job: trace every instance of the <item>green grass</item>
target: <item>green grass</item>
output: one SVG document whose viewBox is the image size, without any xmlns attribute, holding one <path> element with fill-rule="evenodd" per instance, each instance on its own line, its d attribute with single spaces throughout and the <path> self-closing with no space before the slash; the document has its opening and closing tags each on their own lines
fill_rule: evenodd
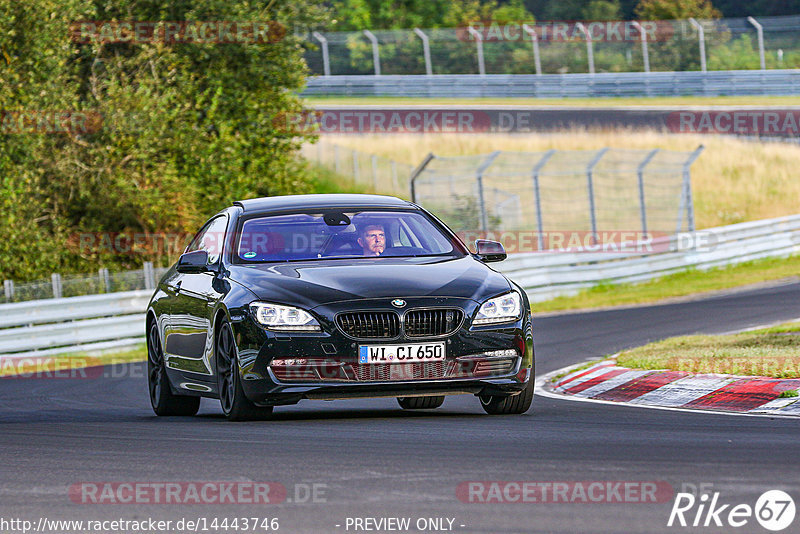
<svg viewBox="0 0 800 534">
<path fill-rule="evenodd" d="M 572 296 L 566 296 L 532 304 L 533 312 L 548 312 L 651 303 L 670 298 L 683 297 L 770 281 L 793 278 L 800 275 L 800 256 L 792 256 L 787 258 L 772 258 L 753 261 L 731 266 L 702 271 L 693 269 L 666 276 L 655 280 L 637 284 L 616 284 L 603 283 Z"/>
<path fill-rule="evenodd" d="M 696 96 L 674 97 L 625 97 L 603 98 L 446 98 L 402 97 L 334 97 L 310 97 L 305 99 L 306 104 L 311 107 L 322 104 L 329 104 L 354 106 L 363 105 L 488 105 L 509 105 L 575 107 L 655 106 L 683 106 L 742 105 L 765 106 L 776 105 L 800 105 L 800 97 L 792 96 L 724 96 L 714 97 Z"/>
<path fill-rule="evenodd" d="M 781 392 L 778 398 L 791 398 L 798 397 L 798 390 L 788 390 Z"/>
<path fill-rule="evenodd" d="M 311 192 L 319 194 L 344 193 L 374 193 L 373 189 L 363 184 L 358 184 L 351 178 L 338 174 L 329 168 L 321 165 L 311 164 L 312 175 L 311 188 Z"/>
<path fill-rule="evenodd" d="M 47 373 L 105 365 L 143 361 L 147 359 L 146 344 L 142 344 L 130 350 L 103 353 L 96 355 L 85 353 L 72 353 L 50 356 L 44 356 L 16 359 L 6 359 L 0 365 L 0 376 L 9 376 L 24 375 L 36 373 Z"/>
<path fill-rule="evenodd" d="M 772 328 L 727 335 L 700 335 L 673 337 L 620 353 L 616 359 L 620 366 L 638 369 L 666 369 L 696 373 L 713 373 L 781 378 L 800 378 L 800 323 L 794 322 Z"/>
<path fill-rule="evenodd" d="M 795 321 L 786 323 L 778 325 L 749 331 L 749 333 L 760 334 L 800 334 L 800 321 Z"/>
</svg>

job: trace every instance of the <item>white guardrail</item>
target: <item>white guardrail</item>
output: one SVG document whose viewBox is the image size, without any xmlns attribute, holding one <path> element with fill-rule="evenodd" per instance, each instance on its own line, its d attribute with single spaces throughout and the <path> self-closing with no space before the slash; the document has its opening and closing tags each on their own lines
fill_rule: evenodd
<svg viewBox="0 0 800 534">
<path fill-rule="evenodd" d="M 771 257 L 784 257 L 800 252 L 800 215 L 795 215 L 701 230 L 693 233 L 683 233 L 666 238 L 666 242 L 654 241 L 653 250 L 665 250 L 652 253 L 587 252 L 531 253 L 511 255 L 505 262 L 498 264 L 499 270 L 520 284 L 526 291 L 533 303 L 560 296 L 574 294 L 583 289 L 603 283 L 628 283 L 645 281 L 692 268 L 701 270 Z"/>
<path fill-rule="evenodd" d="M 145 311 L 153 290 L 137 290 L 125 292 L 21 302 L 0 305 L 0 357 L 30 357 L 84 351 L 97 351 L 130 347 L 144 342 L 145 328 Z"/>
<path fill-rule="evenodd" d="M 800 215 L 796 215 L 697 231 L 693 234 L 680 234 L 669 238 L 663 243 L 654 242 L 654 250 L 661 248 L 669 251 L 644 254 L 605 252 L 573 252 L 512 254 L 505 262 L 497 264 L 500 270 L 523 286 L 533 302 L 574 293 L 602 282 L 619 283 L 644 281 L 690 268 L 705 269 L 763 258 L 786 256 L 800 252 Z M 0 357 L 31 357 L 82 351 L 96 351 L 134 346 L 144 341 L 144 313 L 151 294 L 150 289 L 127 292 L 22 302 L 0 305 Z"/>
</svg>

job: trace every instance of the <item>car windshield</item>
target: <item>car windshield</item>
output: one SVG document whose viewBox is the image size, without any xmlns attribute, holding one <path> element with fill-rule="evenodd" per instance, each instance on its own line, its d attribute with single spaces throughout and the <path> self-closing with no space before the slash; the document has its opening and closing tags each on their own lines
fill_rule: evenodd
<svg viewBox="0 0 800 534">
<path fill-rule="evenodd" d="M 244 222 L 238 241 L 237 252 L 238 259 L 247 262 L 269 262 L 302 261 L 322 259 L 389 256 L 397 257 L 461 255 L 453 241 L 426 214 L 415 211 L 345 211 L 327 210 L 319 213 L 302 213 L 267 216 L 249 219 Z"/>
</svg>

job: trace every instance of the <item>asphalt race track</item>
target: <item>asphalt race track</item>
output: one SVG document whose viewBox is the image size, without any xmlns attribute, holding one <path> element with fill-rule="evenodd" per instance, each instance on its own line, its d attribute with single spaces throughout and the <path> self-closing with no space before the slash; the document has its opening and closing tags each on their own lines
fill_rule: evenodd
<svg viewBox="0 0 800 534">
<path fill-rule="evenodd" d="M 231 424 L 222 419 L 216 402 L 205 401 L 196 418 L 155 418 L 150 408 L 141 364 L 114 368 L 115 377 L 99 379 L 3 379 L 0 383 L 0 443 L 3 459 L 0 474 L 0 512 L 5 519 L 155 519 L 258 517 L 279 518 L 280 532 L 356 532 L 346 518 L 411 517 L 412 533 L 418 518 L 452 518 L 454 532 L 516 533 L 525 532 L 601 532 L 728 531 L 732 529 L 666 527 L 673 499 L 657 504 L 625 503 L 464 503 L 457 498 L 456 487 L 464 481 L 666 481 L 678 492 L 685 485 L 712 484 L 722 504 L 754 503 L 768 489 L 783 489 L 797 498 L 800 487 L 800 435 L 797 419 L 686 413 L 563 401 L 536 396 L 532 411 L 525 416 L 487 417 L 472 396 L 449 397 L 442 408 L 430 413 L 403 413 L 393 399 L 301 403 L 297 406 L 276 409 L 274 421 Z M 665 336 L 698 332 L 715 333 L 800 317 L 800 284 L 796 283 L 696 301 L 632 309 L 544 317 L 535 320 L 537 375 Z M 288 490 L 288 500 L 278 505 L 75 504 L 68 495 L 69 486 L 83 482 L 249 481 L 282 483 Z M 312 483 L 325 492 L 312 503 L 302 490 Z M 743 531 L 765 533 L 752 517 Z"/>
</svg>

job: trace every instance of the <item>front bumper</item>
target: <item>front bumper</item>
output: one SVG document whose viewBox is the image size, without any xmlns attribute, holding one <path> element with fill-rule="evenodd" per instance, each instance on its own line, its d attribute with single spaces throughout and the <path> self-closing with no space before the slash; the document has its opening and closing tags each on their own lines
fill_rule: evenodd
<svg viewBox="0 0 800 534">
<path fill-rule="evenodd" d="M 529 311 L 515 322 L 492 326 L 471 327 L 471 320 L 479 304 L 469 299 L 449 299 L 408 298 L 408 307 L 443 306 L 457 306 L 464 310 L 466 317 L 460 328 L 450 335 L 433 339 L 399 337 L 385 340 L 357 341 L 344 335 L 331 319 L 339 312 L 353 308 L 353 302 L 344 302 L 317 308 L 313 311 L 324 331 L 313 333 L 278 333 L 267 330 L 248 314 L 233 324 L 238 349 L 244 392 L 251 401 L 259 405 L 293 404 L 303 399 L 333 399 L 461 394 L 490 395 L 510 395 L 521 391 L 532 378 L 533 356 L 533 338 Z M 366 344 L 426 343 L 431 341 L 444 341 L 446 354 L 444 362 L 391 364 L 358 364 L 358 346 Z M 361 300 L 356 303 L 360 309 L 386 310 L 387 298 L 374 301 Z"/>
</svg>

